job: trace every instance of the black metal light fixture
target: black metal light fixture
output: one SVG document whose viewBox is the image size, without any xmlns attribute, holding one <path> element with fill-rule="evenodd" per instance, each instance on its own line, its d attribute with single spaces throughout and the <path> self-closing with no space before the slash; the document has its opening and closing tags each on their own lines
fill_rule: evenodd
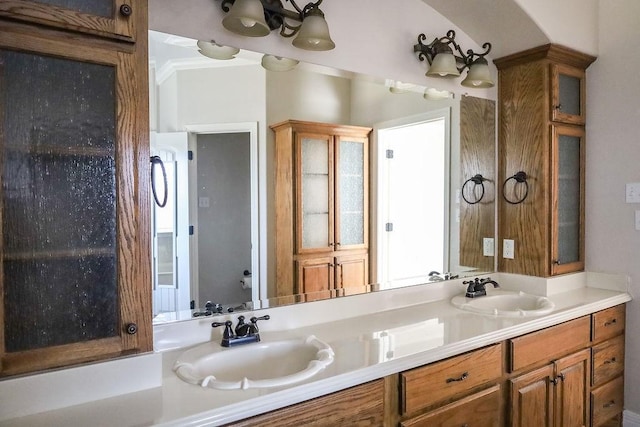
<svg viewBox="0 0 640 427">
<path fill-rule="evenodd" d="M 295 11 L 284 8 L 282 1 L 278 0 L 222 0 L 221 7 L 223 11 L 228 13 L 222 21 L 223 26 L 230 31 L 243 36 L 258 37 L 266 36 L 273 30 L 280 29 L 279 34 L 284 37 L 295 37 L 292 43 L 296 47 L 307 50 L 318 51 L 330 50 L 336 47 L 330 36 L 328 26 L 323 13 L 319 7 L 323 0 L 309 3 L 303 8 L 299 7 L 294 0 L 284 0 L 292 4 Z"/>
<path fill-rule="evenodd" d="M 491 44 L 487 42 L 483 44 L 482 48 L 486 51 L 482 53 L 477 53 L 470 49 L 465 52 L 462 49 L 455 41 L 455 31 L 449 30 L 444 37 L 436 38 L 429 44 L 422 43 L 426 40 L 425 34 L 418 35 L 418 43 L 414 45 L 414 52 L 418 52 L 418 58 L 422 61 L 427 60 L 430 66 L 426 74 L 429 77 L 452 78 L 458 77 L 466 69 L 468 69 L 467 76 L 461 83 L 463 86 L 475 88 L 489 88 L 495 86 L 491 77 L 487 61 L 485 57 L 491 50 Z M 454 55 L 454 49 L 459 55 Z"/>
</svg>

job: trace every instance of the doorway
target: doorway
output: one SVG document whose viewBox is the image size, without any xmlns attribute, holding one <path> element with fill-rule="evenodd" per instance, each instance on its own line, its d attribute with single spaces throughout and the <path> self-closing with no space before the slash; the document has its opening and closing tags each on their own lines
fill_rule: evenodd
<svg viewBox="0 0 640 427">
<path fill-rule="evenodd" d="M 442 273 L 448 269 L 449 181 L 448 175 L 450 128 L 450 109 L 444 109 L 425 114 L 382 123 L 377 126 L 378 177 L 377 244 L 377 278 L 382 288 L 389 288 L 427 282 L 430 271 Z"/>
</svg>

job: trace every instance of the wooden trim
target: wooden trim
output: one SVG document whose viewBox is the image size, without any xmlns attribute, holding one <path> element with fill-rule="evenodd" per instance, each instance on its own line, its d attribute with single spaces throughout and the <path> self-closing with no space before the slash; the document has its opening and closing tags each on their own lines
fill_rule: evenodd
<svg viewBox="0 0 640 427">
<path fill-rule="evenodd" d="M 2 358 L 2 369 L 0 376 L 11 375 L 64 366 L 72 364 L 118 356 L 124 353 L 120 337 L 116 336 L 115 337 L 50 347 L 11 353 L 5 353 Z"/>
<path fill-rule="evenodd" d="M 596 60 L 596 57 L 592 56 L 564 46 L 556 44 L 547 44 L 499 58 L 493 61 L 497 68 L 501 70 L 533 61 L 544 59 L 573 66 L 579 68 L 585 69 Z"/>
<path fill-rule="evenodd" d="M 126 2 L 122 0 L 113 0 L 113 17 L 104 17 L 80 12 L 58 6 L 39 3 L 34 1 L 26 0 L 3 0 L 0 4 L 0 16 L 25 21 L 57 28 L 119 39 L 125 41 L 133 41 L 135 37 L 134 26 L 137 15 L 145 14 L 146 6 L 145 2 L 135 2 L 132 15 L 127 18 L 122 16 L 119 12 L 120 5 Z"/>
<path fill-rule="evenodd" d="M 293 184 L 294 170 L 293 159 L 294 147 L 293 132 L 292 127 L 280 129 L 275 135 L 274 157 L 275 161 L 275 186 L 274 190 L 275 206 L 275 239 L 276 297 L 288 297 L 294 293 L 294 262 L 293 257 L 295 244 L 294 239 L 294 204 L 295 190 Z"/>
<path fill-rule="evenodd" d="M 289 127 L 293 128 L 294 132 L 303 132 L 327 134 L 338 134 L 342 136 L 361 137 L 368 137 L 373 128 L 367 127 L 357 126 L 315 122 L 295 120 L 288 120 L 283 122 L 277 123 L 270 126 L 273 131 L 280 131 L 280 129 Z"/>
</svg>

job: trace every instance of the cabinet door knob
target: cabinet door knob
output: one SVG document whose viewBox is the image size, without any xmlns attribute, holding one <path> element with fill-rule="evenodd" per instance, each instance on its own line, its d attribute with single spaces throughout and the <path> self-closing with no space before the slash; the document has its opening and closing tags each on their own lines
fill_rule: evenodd
<svg viewBox="0 0 640 427">
<path fill-rule="evenodd" d="M 121 15 L 127 17 L 131 15 L 132 13 L 132 8 L 130 5 L 126 4 L 122 4 L 119 9 Z"/>
<path fill-rule="evenodd" d="M 126 325 L 126 330 L 127 334 L 132 335 L 136 334 L 138 329 L 137 324 L 133 323 L 130 323 Z"/>
</svg>

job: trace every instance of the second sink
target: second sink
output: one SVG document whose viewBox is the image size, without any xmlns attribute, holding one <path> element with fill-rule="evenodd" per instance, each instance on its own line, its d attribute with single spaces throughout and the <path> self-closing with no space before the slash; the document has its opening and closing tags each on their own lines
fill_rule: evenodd
<svg viewBox="0 0 640 427">
<path fill-rule="evenodd" d="M 485 296 L 474 298 L 467 298 L 463 295 L 456 296 L 450 301 L 453 305 L 463 310 L 480 314 L 490 315 L 500 317 L 512 317 L 535 316 L 548 314 L 554 310 L 555 306 L 548 298 L 520 292 L 500 290 L 493 290 Z"/>
</svg>

